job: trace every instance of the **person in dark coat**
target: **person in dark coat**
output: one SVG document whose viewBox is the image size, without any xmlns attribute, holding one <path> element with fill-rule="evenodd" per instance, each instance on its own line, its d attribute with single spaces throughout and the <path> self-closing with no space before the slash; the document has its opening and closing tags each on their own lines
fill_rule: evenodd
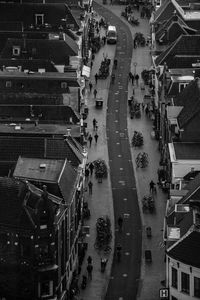
<svg viewBox="0 0 200 300">
<path fill-rule="evenodd" d="M 97 85 L 98 79 L 98 74 L 96 73 L 94 77 L 95 77 L 95 82 Z"/>
<path fill-rule="evenodd" d="M 89 82 L 89 86 L 90 92 L 90 94 L 93 86 L 91 82 Z"/>
<path fill-rule="evenodd" d="M 94 166 L 95 165 L 91 162 L 89 166 L 90 172 L 91 177 L 93 174 Z"/>
<path fill-rule="evenodd" d="M 94 92 L 94 98 L 96 98 L 97 92 L 97 90 L 95 88 L 93 94 Z"/>
<path fill-rule="evenodd" d="M 88 264 L 92 264 L 92 257 L 90 256 L 88 256 L 87 260 Z"/>
<path fill-rule="evenodd" d="M 99 137 L 97 133 L 94 135 L 95 142 L 97 145 L 98 137 Z"/>
<path fill-rule="evenodd" d="M 90 134 L 88 138 L 89 144 L 91 148 L 91 146 L 93 138 L 91 134 Z"/>
</svg>

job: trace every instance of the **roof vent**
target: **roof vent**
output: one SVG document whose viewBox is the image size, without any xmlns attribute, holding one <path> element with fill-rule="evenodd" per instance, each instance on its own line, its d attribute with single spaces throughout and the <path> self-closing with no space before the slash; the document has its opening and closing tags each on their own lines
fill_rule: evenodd
<svg viewBox="0 0 200 300">
<path fill-rule="evenodd" d="M 40 170 L 41 169 L 46 169 L 46 164 L 42 163 L 39 165 Z"/>
</svg>

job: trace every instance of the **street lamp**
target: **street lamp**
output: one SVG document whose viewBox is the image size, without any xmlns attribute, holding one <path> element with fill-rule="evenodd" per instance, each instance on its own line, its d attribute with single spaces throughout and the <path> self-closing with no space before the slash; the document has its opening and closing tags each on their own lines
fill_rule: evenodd
<svg viewBox="0 0 200 300">
<path fill-rule="evenodd" d="M 134 75 L 136 75 L 136 70 L 137 62 L 135 62 L 133 63 L 134 67 Z"/>
</svg>

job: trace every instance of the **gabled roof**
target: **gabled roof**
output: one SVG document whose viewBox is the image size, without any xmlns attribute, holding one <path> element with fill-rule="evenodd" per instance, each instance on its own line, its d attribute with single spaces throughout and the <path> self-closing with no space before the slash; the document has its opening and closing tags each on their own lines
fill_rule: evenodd
<svg viewBox="0 0 200 300">
<path fill-rule="evenodd" d="M 198 56 L 199 59 L 200 55 L 199 49 L 200 41 L 200 35 L 181 35 L 177 40 L 173 42 L 170 46 L 155 59 L 155 63 L 158 67 L 158 65 L 162 65 L 165 63 L 167 64 L 168 68 L 175 68 L 174 65 L 174 56 L 176 60 L 176 56 L 182 60 L 190 58 L 188 57 L 192 57 L 194 62 L 195 62 Z"/>
<path fill-rule="evenodd" d="M 77 148 L 68 143 L 68 140 L 52 138 L 42 137 L 24 137 L 6 136 L 5 137 L 1 136 L 0 139 L 0 161 L 5 162 L 13 162 L 13 163 L 17 161 L 19 156 L 27 157 L 32 158 L 37 158 L 60 159 L 65 159 L 73 165 L 71 166 L 78 167 L 82 163 L 83 155 L 79 150 L 77 155 Z"/>
<path fill-rule="evenodd" d="M 0 3 L 0 18 L 1 22 L 23 22 L 25 28 L 31 24 L 35 24 L 35 14 L 44 14 L 44 23 L 56 25 L 60 25 L 62 19 L 66 19 L 68 25 L 73 24 L 77 30 L 79 27 L 68 6 L 64 3 L 26 3 L 14 3 L 10 2 L 6 3 Z"/>
<path fill-rule="evenodd" d="M 35 225 L 37 221 L 37 211 L 36 209 L 40 206 L 42 201 L 43 201 L 42 196 L 43 192 L 39 189 L 28 183 L 14 178 L 0 177 L 0 224 L 5 225 L 3 226 L 22 228 L 28 231 L 35 229 Z M 49 201 L 52 201 L 55 197 L 52 195 L 49 196 Z M 51 204 L 52 208 L 53 208 L 53 203 Z M 54 201 L 57 202 L 58 198 Z"/>
<path fill-rule="evenodd" d="M 175 142 L 173 143 L 176 159 L 177 160 L 200 160 L 200 143 Z"/>
<path fill-rule="evenodd" d="M 188 34 L 188 30 L 189 31 L 194 34 L 197 31 L 193 29 L 188 27 L 186 23 L 176 14 L 173 14 L 170 19 L 165 21 L 159 28 L 156 32 L 155 36 L 156 40 L 162 39 L 163 41 L 165 40 L 169 43 L 173 42 L 175 40 L 182 34 Z"/>
<path fill-rule="evenodd" d="M 32 57 L 34 59 L 44 59 L 49 60 L 58 65 L 65 65 L 69 63 L 69 56 L 78 56 L 78 46 L 74 40 L 69 37 L 65 40 L 67 41 L 61 40 L 26 39 L 25 41 L 22 39 L 8 39 L 5 46 L 0 55 L 0 58 L 13 58 L 13 46 L 19 46 L 22 50 L 17 58 L 28 58 Z"/>
<path fill-rule="evenodd" d="M 56 196 L 65 200 L 65 203 L 70 203 L 75 188 L 77 177 L 77 172 L 67 160 L 63 160 L 41 159 L 31 158 L 19 157 L 13 175 L 14 177 L 26 180 L 26 179 L 31 182 L 37 182 L 42 183 L 46 185 L 49 192 L 56 195 Z M 42 164 L 44 167 L 40 167 Z"/>
<path fill-rule="evenodd" d="M 195 200 L 199 200 L 200 202 L 200 174 L 197 174 L 194 179 L 190 181 L 186 187 L 184 188 L 188 190 L 188 193 L 183 197 L 182 197 L 178 203 L 185 203 L 189 204 L 189 201 L 190 199 Z"/>
<path fill-rule="evenodd" d="M 49 121 L 68 124 L 74 123 L 72 124 L 76 124 L 81 121 L 80 120 L 77 115 L 74 111 L 70 106 L 60 105 L 30 105 L 32 106 L 26 105 L 0 105 L 0 121 L 6 122 L 7 121 L 12 122 L 16 122 L 20 120 L 24 120 L 24 121 L 28 118 L 33 121 L 36 117 L 37 118 L 42 122 L 51 122 Z"/>
<path fill-rule="evenodd" d="M 190 82 L 181 93 L 177 96 L 176 101 L 176 105 L 183 106 L 183 108 L 178 116 L 177 120 L 178 120 L 179 127 L 182 128 L 196 115 L 200 112 L 200 79 L 196 77 L 196 79 Z"/>
<path fill-rule="evenodd" d="M 194 227 L 192 231 L 192 229 L 183 236 L 180 240 L 173 244 L 174 245 L 167 250 L 167 254 L 171 257 L 183 263 L 196 267 L 200 268 L 200 254 L 199 256 L 200 250 L 200 233 L 199 229 Z"/>
<path fill-rule="evenodd" d="M 154 14 L 154 18 L 153 22 L 154 24 L 156 23 L 161 24 L 165 21 L 170 19 L 176 9 L 175 5 L 173 4 L 171 0 L 167 0 L 165 1 L 164 1 L 157 11 Z M 179 12 L 176 13 L 179 15 Z"/>
</svg>

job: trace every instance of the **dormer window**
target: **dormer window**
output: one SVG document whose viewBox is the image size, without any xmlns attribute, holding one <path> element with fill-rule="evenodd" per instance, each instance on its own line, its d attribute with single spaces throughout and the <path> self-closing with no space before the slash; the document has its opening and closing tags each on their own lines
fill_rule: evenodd
<svg viewBox="0 0 200 300">
<path fill-rule="evenodd" d="M 67 87 L 67 82 L 61 82 L 61 87 L 62 89 L 66 89 Z"/>
<path fill-rule="evenodd" d="M 179 83 L 179 93 L 189 84 L 187 83 Z"/>
<path fill-rule="evenodd" d="M 35 17 L 35 24 L 38 25 L 43 25 L 44 23 L 44 14 L 36 14 Z"/>
<path fill-rule="evenodd" d="M 20 46 L 13 46 L 13 56 L 19 56 L 20 54 Z"/>
</svg>

